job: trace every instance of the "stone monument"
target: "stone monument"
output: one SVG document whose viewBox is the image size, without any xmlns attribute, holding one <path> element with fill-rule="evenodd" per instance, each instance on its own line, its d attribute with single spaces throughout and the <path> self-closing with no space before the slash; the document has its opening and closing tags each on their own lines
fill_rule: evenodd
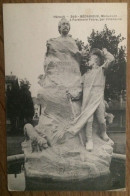
<svg viewBox="0 0 130 196">
<path fill-rule="evenodd" d="M 42 87 L 42 90 L 38 93 L 38 97 L 42 105 L 42 113 L 40 117 L 38 125 L 35 127 L 27 123 L 24 128 L 25 136 L 25 140 L 22 145 L 25 156 L 25 172 L 27 177 L 34 178 L 32 177 L 41 178 L 49 178 L 55 180 L 68 181 L 75 180 L 94 179 L 101 176 L 109 174 L 109 169 L 113 151 L 112 142 L 110 141 L 106 142 L 101 139 L 98 134 L 99 131 L 98 126 L 95 122 L 93 128 L 93 135 L 94 147 L 92 152 L 88 152 L 85 147 L 85 140 L 84 130 L 81 130 L 77 135 L 66 134 L 63 138 L 59 139 L 59 135 L 67 130 L 67 128 L 71 122 L 81 113 L 82 91 L 81 77 L 80 68 L 80 64 L 82 56 L 81 52 L 79 51 L 74 39 L 69 34 L 70 24 L 64 17 L 59 23 L 58 27 L 60 35 L 60 37 L 48 40 L 47 43 L 47 50 L 44 65 L 44 76 L 40 77 L 39 83 Z"/>
</svg>

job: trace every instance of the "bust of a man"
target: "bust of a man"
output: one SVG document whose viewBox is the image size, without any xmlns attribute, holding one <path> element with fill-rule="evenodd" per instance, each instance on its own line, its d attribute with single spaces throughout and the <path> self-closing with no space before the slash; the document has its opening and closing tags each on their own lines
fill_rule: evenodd
<svg viewBox="0 0 130 196">
<path fill-rule="evenodd" d="M 68 20 L 67 22 L 67 20 L 64 16 L 60 21 L 58 25 L 58 29 L 60 34 L 61 34 L 62 37 L 66 37 L 68 34 L 70 30 L 70 24 Z"/>
</svg>

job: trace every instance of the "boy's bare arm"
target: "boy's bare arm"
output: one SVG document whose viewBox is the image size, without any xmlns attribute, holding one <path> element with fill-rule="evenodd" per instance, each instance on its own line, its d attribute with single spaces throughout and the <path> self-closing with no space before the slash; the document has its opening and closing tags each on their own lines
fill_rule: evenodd
<svg viewBox="0 0 130 196">
<path fill-rule="evenodd" d="M 113 55 L 109 52 L 108 52 L 106 48 L 102 49 L 102 51 L 105 59 L 105 61 L 102 67 L 103 68 L 107 69 L 109 66 L 109 69 L 112 65 L 113 67 L 113 63 L 115 59 Z"/>
</svg>

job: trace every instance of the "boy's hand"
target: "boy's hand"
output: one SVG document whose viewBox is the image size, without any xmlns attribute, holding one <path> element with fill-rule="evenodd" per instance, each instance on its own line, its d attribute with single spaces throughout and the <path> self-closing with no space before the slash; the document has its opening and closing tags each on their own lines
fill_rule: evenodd
<svg viewBox="0 0 130 196">
<path fill-rule="evenodd" d="M 71 99 L 71 101 L 73 97 L 72 96 L 67 89 L 66 93 L 68 100 Z"/>
<path fill-rule="evenodd" d="M 80 53 L 82 55 L 80 56 L 86 57 L 88 55 L 87 51 L 83 49 Z"/>
<path fill-rule="evenodd" d="M 106 48 L 105 48 L 103 48 L 102 51 L 104 55 L 109 52 L 108 51 Z"/>
<path fill-rule="evenodd" d="M 115 59 L 113 55 L 105 48 L 102 49 L 102 50 L 105 60 L 109 62 L 107 63 L 110 63 L 114 61 Z"/>
</svg>

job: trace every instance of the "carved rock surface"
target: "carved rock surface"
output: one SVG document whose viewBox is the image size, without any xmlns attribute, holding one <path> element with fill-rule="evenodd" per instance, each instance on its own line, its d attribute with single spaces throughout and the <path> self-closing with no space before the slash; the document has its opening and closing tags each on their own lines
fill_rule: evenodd
<svg viewBox="0 0 130 196">
<path fill-rule="evenodd" d="M 113 149 L 111 146 L 110 142 L 105 142 L 98 137 L 94 132 L 93 138 L 94 136 L 94 148 L 92 152 L 87 152 L 84 146 L 81 145 L 80 141 L 78 136 L 71 138 L 67 138 L 66 142 L 62 144 L 57 144 L 52 146 L 41 152 L 34 152 L 32 153 L 31 145 L 30 141 L 22 143 L 25 156 L 25 160 L 26 175 L 32 177 L 45 177 L 54 179 L 67 180 L 78 179 L 95 178 L 101 175 L 104 175 L 109 173 L 109 168 L 111 161 L 112 153 Z"/>
</svg>

